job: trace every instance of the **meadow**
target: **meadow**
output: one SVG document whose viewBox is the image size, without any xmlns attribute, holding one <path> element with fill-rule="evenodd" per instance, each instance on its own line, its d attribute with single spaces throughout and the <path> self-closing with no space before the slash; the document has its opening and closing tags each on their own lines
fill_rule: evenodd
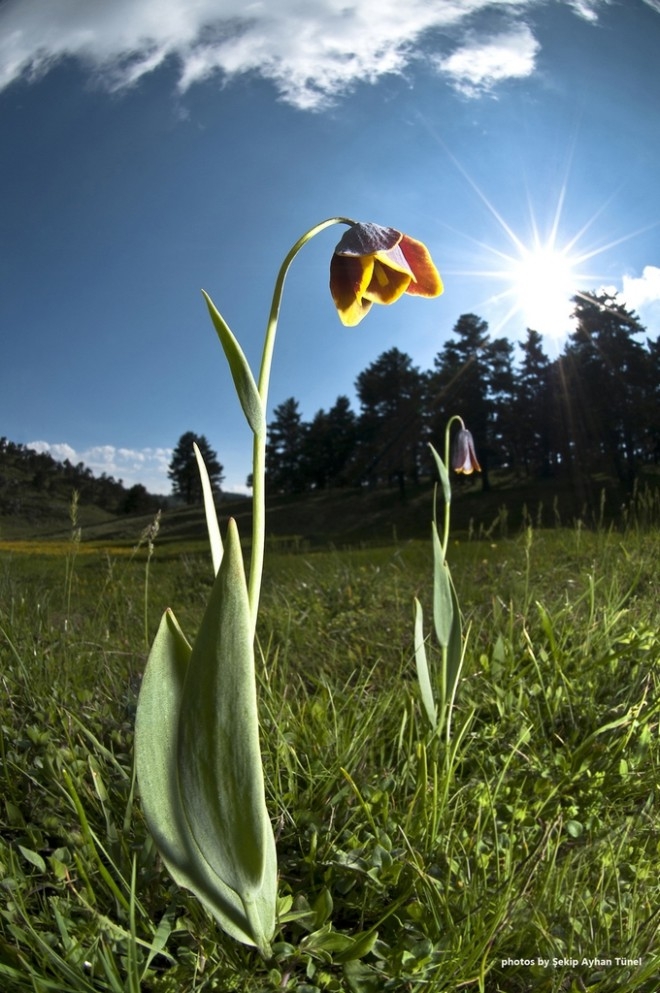
<svg viewBox="0 0 660 993">
<path fill-rule="evenodd" d="M 1 771 L 0 846 L 0 987 L 7 993 L 168 993 L 289 990 L 298 993 L 404 991 L 657 993 L 660 988 L 660 819 L 655 798 L 660 786 L 660 535 L 656 516 L 640 505 L 614 525 L 538 527 L 529 516 L 513 534 L 504 526 L 458 533 L 448 552 L 469 638 L 450 739 L 431 731 L 421 706 L 413 655 L 413 597 L 418 596 L 430 614 L 431 550 L 429 541 L 395 539 L 386 545 L 307 548 L 279 541 L 268 549 L 258 633 L 258 685 L 267 797 L 279 849 L 279 932 L 270 962 L 223 935 L 195 899 L 169 879 L 146 830 L 133 771 L 133 730 L 137 693 L 150 639 L 164 607 L 173 606 L 185 631 L 195 633 L 212 581 L 211 559 L 202 545 L 180 540 L 133 552 L 130 545 L 86 545 L 81 541 L 0 544 Z"/>
</svg>

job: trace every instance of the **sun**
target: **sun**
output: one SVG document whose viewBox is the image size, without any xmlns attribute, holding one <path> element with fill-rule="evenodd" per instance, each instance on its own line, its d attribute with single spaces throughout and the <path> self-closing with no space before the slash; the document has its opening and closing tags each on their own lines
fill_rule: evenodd
<svg viewBox="0 0 660 993">
<path fill-rule="evenodd" d="M 556 351 L 576 327 L 576 299 L 603 291 L 620 293 L 612 284 L 611 261 L 605 272 L 593 271 L 593 261 L 607 255 L 610 250 L 660 225 L 655 219 L 646 225 L 611 238 L 600 222 L 618 193 L 615 189 L 585 218 L 580 208 L 577 227 L 566 225 L 565 210 L 570 185 L 574 147 L 569 148 L 563 176 L 554 188 L 541 188 L 539 197 L 534 197 L 524 169 L 517 185 L 524 201 L 515 203 L 516 224 L 506 218 L 494 200 L 489 197 L 447 145 L 432 123 L 419 112 L 418 116 L 425 129 L 436 142 L 496 223 L 495 235 L 475 237 L 465 230 L 439 221 L 456 239 L 469 244 L 469 254 L 456 253 L 468 267 L 444 268 L 444 274 L 468 279 L 482 289 L 495 281 L 500 287 L 492 293 L 486 292 L 476 307 L 484 309 L 492 332 L 522 339 L 526 328 L 554 340 Z"/>
<path fill-rule="evenodd" d="M 508 277 L 511 283 L 510 291 L 516 311 L 522 315 L 526 326 L 546 336 L 555 337 L 563 335 L 570 329 L 574 295 L 581 278 L 578 271 L 579 259 L 572 257 L 566 249 L 556 249 L 552 243 L 542 244 L 537 243 L 530 247 L 521 246 L 519 258 L 512 260 Z"/>
<path fill-rule="evenodd" d="M 575 297 L 596 290 L 611 279 L 590 269 L 594 260 L 617 245 L 637 236 L 641 231 L 633 231 L 608 241 L 587 245 L 584 238 L 606 209 L 611 198 L 606 199 L 578 229 L 566 234 L 563 219 L 568 187 L 569 169 L 554 196 L 544 200 L 542 210 L 549 220 L 543 232 L 532 199 L 527 189 L 528 218 L 524 232 L 515 229 L 439 137 L 434 137 L 495 221 L 503 238 L 487 242 L 467 235 L 465 231 L 454 232 L 473 244 L 473 259 L 478 262 L 475 268 L 454 270 L 452 274 L 488 282 L 497 282 L 501 288 L 484 299 L 482 304 L 497 313 L 495 332 L 499 333 L 516 322 L 519 334 L 526 327 L 560 343 L 574 328 Z"/>
<path fill-rule="evenodd" d="M 501 331 L 515 320 L 521 330 L 526 327 L 556 341 L 563 339 L 574 329 L 573 315 L 576 296 L 598 285 L 602 278 L 595 273 L 584 271 L 584 263 L 605 249 L 576 252 L 576 244 L 584 229 L 564 243 L 559 242 L 557 226 L 553 227 L 548 237 L 543 241 L 532 216 L 532 233 L 528 240 L 516 233 L 504 219 L 493 210 L 502 229 L 513 246 L 507 251 L 490 244 L 479 243 L 479 250 L 485 251 L 494 263 L 478 270 L 464 271 L 463 274 L 498 283 L 504 288 L 486 298 L 484 304 L 494 306 L 499 313 L 496 330 Z"/>
<path fill-rule="evenodd" d="M 480 242 L 479 249 L 484 250 L 494 263 L 474 275 L 498 282 L 505 287 L 486 301 L 507 308 L 498 323 L 498 331 L 510 324 L 512 320 L 549 338 L 559 341 L 574 329 L 575 296 L 597 286 L 603 277 L 592 271 L 585 270 L 585 264 L 608 249 L 613 243 L 580 250 L 578 246 L 597 215 L 593 217 L 579 230 L 563 241 L 560 235 L 560 223 L 565 192 L 563 188 L 557 200 L 550 229 L 545 237 L 541 236 L 533 207 L 529 204 L 529 230 L 527 236 L 514 230 L 485 196 L 478 191 L 509 242 L 508 250 Z"/>
</svg>

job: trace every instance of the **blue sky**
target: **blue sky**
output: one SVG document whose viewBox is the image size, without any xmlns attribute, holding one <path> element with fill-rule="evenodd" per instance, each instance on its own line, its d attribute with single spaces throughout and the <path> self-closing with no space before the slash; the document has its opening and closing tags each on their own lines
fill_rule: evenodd
<svg viewBox="0 0 660 993">
<path fill-rule="evenodd" d="M 396 345 L 428 369 L 462 313 L 474 312 L 488 321 L 492 334 L 522 339 L 529 323 L 546 333 L 546 351 L 554 357 L 570 327 L 567 300 L 574 290 L 609 287 L 638 312 L 653 338 L 660 332 L 660 61 L 660 0 L 341 0 L 253 2 L 229 0 L 116 0 L 111 4 L 57 0 L 5 0 L 0 6 L 0 180 L 4 200 L 0 217 L 0 434 L 159 492 L 169 492 L 166 470 L 172 446 L 187 429 L 206 435 L 225 468 L 225 489 L 242 489 L 250 466 L 250 439 L 199 290 L 208 290 L 256 369 L 275 276 L 284 253 L 311 224 L 337 214 L 396 227 L 427 243 L 446 283 L 439 300 L 404 298 L 393 307 L 375 307 L 358 329 L 341 326 L 327 290 L 329 259 L 344 228 L 329 229 L 304 248 L 287 279 L 271 385 L 270 408 L 294 395 L 306 420 L 347 393 L 354 402 L 353 381 L 383 351 Z"/>
</svg>

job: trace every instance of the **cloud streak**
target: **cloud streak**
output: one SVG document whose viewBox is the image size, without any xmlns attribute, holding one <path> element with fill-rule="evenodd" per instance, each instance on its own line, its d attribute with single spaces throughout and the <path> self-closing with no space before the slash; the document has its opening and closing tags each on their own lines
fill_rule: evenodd
<svg viewBox="0 0 660 993">
<path fill-rule="evenodd" d="M 115 0 L 111 3 L 64 0 L 6 0 L 0 7 L 0 90 L 20 78 L 37 79 L 66 57 L 78 60 L 104 85 L 114 91 L 131 86 L 166 62 L 177 65 L 179 91 L 183 93 L 192 85 L 216 77 L 221 84 L 249 73 L 271 81 L 281 99 L 302 110 L 320 110 L 361 82 L 374 83 L 386 74 L 401 74 L 421 58 L 438 68 L 455 89 L 472 98 L 492 89 L 498 82 L 531 74 L 539 46 L 524 18 L 527 13 L 551 0 L 409 0 L 403 8 L 400 0 L 278 0 L 277 4 L 257 0 Z M 575 14 L 593 22 L 608 0 L 562 0 Z M 495 14 L 506 17 L 509 27 L 493 38 L 480 37 L 479 18 Z"/>
</svg>

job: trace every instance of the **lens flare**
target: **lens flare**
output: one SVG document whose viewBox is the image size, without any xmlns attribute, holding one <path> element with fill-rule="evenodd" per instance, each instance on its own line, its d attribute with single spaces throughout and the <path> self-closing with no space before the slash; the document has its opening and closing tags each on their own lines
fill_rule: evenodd
<svg viewBox="0 0 660 993">
<path fill-rule="evenodd" d="M 491 331 L 523 338 L 525 326 L 553 339 L 559 344 L 573 329 L 574 298 L 582 293 L 597 292 L 606 284 L 612 285 L 611 274 L 592 271 L 593 260 L 604 255 L 612 249 L 658 226 L 658 220 L 610 240 L 598 239 L 587 246 L 586 237 L 609 207 L 617 192 L 605 199 L 582 224 L 567 234 L 564 219 L 564 209 L 569 185 L 572 150 L 569 155 L 564 177 L 553 196 L 551 191 L 545 191 L 540 205 L 530 193 L 525 181 L 521 184 L 527 203 L 528 218 L 523 231 L 506 218 L 493 200 L 489 198 L 445 143 L 432 124 L 419 113 L 418 120 L 436 141 L 496 222 L 500 237 L 488 240 L 475 238 L 465 231 L 445 225 L 458 240 L 470 243 L 474 267 L 455 269 L 444 266 L 446 276 L 464 276 L 483 284 L 498 282 L 502 288 L 493 293 L 486 292 L 480 303 L 475 301 L 475 311 L 484 306 L 498 315 L 496 320 L 489 319 Z M 543 229 L 538 220 L 540 210 L 549 220 Z"/>
</svg>

